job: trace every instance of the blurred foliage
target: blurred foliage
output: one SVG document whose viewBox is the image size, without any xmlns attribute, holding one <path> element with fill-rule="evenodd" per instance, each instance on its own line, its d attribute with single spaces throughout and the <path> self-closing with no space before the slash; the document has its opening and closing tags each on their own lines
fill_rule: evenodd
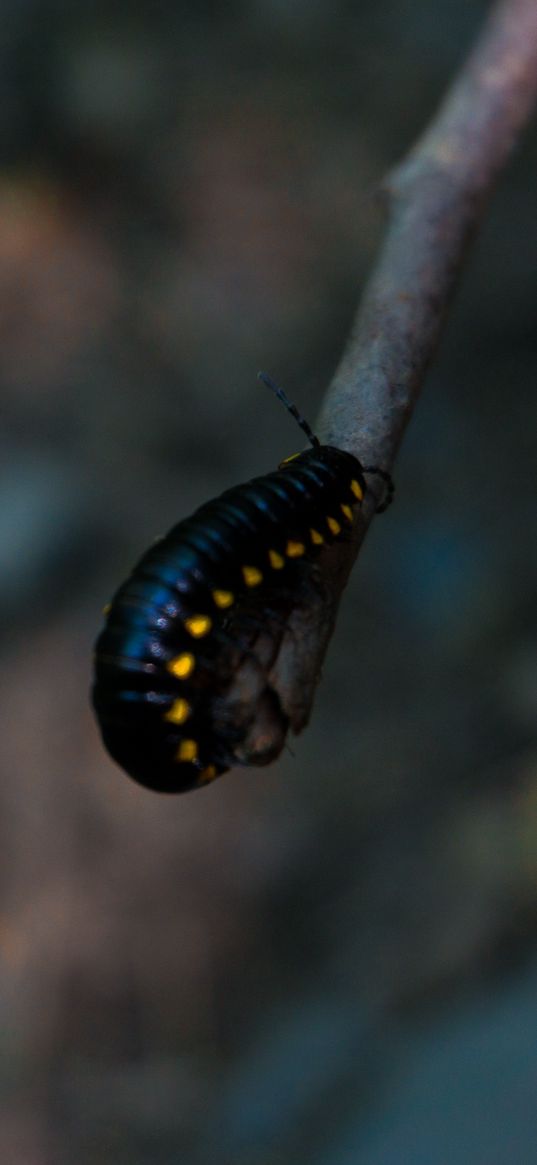
<svg viewBox="0 0 537 1165">
<path fill-rule="evenodd" d="M 383 228 L 377 185 L 429 118 L 487 9 L 484 3 L 327 3 L 97 3 L 86 9 L 60 0 L 4 0 L 0 112 L 5 154 L 0 177 L 0 374 L 2 379 L 0 588 L 3 602 L 1 995 L 2 1159 L 20 1165 L 168 1165 L 222 1161 L 231 1165 L 387 1165 L 525 1163 L 535 1154 L 537 845 L 536 398 L 534 173 L 537 138 L 529 134 L 494 200 L 397 467 L 398 502 L 374 527 L 346 597 L 310 727 L 280 762 L 267 770 L 235 772 L 204 793 L 167 801 L 132 785 L 104 756 L 87 704 L 91 651 L 104 602 L 146 544 L 198 504 L 247 476 L 267 471 L 296 446 L 291 423 L 255 385 L 257 367 L 270 369 L 312 418 L 339 354 Z"/>
</svg>

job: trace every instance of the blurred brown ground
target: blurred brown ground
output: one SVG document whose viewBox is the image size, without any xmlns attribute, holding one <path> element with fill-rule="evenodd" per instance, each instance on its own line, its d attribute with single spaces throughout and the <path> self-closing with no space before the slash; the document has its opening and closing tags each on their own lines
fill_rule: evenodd
<svg viewBox="0 0 537 1165">
<path fill-rule="evenodd" d="M 464 53 L 487 6 L 417 2 L 214 5 L 97 3 L 88 11 L 58 0 L 6 1 L 2 72 L 4 161 L 0 175 L 0 363 L 2 380 L 0 590 L 2 601 L 0 1002 L 1 1160 L 14 1165 L 173 1165 L 177 1162 L 276 1165 L 524 1164 L 534 1159 L 537 1068 L 535 952 L 537 893 L 536 342 L 535 127 L 504 178 L 472 257 L 444 340 L 396 469 L 398 502 L 374 527 L 347 595 L 310 728 L 270 770 L 234 772 L 203 793 L 167 800 L 136 787 L 104 755 L 88 705 L 92 645 L 106 600 L 147 543 L 200 503 L 243 478 L 267 471 L 297 445 L 291 424 L 254 381 L 258 366 L 273 372 L 312 419 L 338 356 L 383 228 L 377 183 L 419 132 Z"/>
</svg>

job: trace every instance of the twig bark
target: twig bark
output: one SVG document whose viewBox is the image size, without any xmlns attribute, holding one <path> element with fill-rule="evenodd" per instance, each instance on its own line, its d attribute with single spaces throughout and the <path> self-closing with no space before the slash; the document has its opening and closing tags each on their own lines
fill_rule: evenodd
<svg viewBox="0 0 537 1165">
<path fill-rule="evenodd" d="M 327 393 L 318 431 L 322 441 L 353 452 L 365 463 L 390 469 L 418 396 L 429 361 L 433 355 L 453 289 L 473 237 L 483 217 L 487 199 L 537 101 L 537 0 L 500 0 L 494 5 L 472 52 L 422 138 L 384 183 L 389 210 L 387 234 L 376 266 L 365 289 L 348 344 Z M 374 502 L 365 502 L 352 545 L 333 547 L 321 566 L 322 586 L 309 588 L 294 609 L 269 674 L 269 684 L 285 720 L 298 732 L 307 721 L 326 648 L 332 633 L 341 594 L 373 513 Z M 245 749 L 245 759 L 260 764 L 281 748 L 282 715 L 252 727 Z"/>
</svg>

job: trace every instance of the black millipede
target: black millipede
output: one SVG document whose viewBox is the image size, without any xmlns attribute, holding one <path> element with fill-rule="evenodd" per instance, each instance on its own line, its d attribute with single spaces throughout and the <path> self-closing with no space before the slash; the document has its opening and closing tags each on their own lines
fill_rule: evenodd
<svg viewBox="0 0 537 1165">
<path fill-rule="evenodd" d="M 96 645 L 92 700 L 105 746 L 113 759 L 137 782 L 160 792 L 182 792 L 202 787 L 240 763 L 241 730 L 235 725 L 226 700 L 238 661 L 248 649 L 248 630 L 253 626 L 276 627 L 280 597 L 292 595 L 304 571 L 324 548 L 349 536 L 356 507 L 361 505 L 367 487 L 364 474 L 378 474 L 385 484 L 385 498 L 377 510 L 384 510 L 392 499 L 394 487 L 390 475 L 377 467 L 364 467 L 353 454 L 322 443 L 279 386 L 263 372 L 258 377 L 279 397 L 306 435 L 312 447 L 284 460 L 276 471 L 229 489 L 177 524 L 145 553 L 105 610 L 107 619 Z"/>
</svg>

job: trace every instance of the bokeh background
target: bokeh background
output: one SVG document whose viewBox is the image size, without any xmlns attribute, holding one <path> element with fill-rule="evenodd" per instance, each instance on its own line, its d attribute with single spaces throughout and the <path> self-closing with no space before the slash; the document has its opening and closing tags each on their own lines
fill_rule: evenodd
<svg viewBox="0 0 537 1165">
<path fill-rule="evenodd" d="M 298 444 L 291 422 L 254 380 L 259 366 L 273 373 L 314 419 L 383 230 L 377 184 L 424 127 L 489 6 L 465 0 L 312 0 L 240 2 L 3 0 L 1 56 L 0 288 L 1 378 L 0 551 L 1 647 L 0 1159 L 8 1165 L 435 1165 L 526 1165 L 535 1160 L 537 1073 L 537 553 L 536 129 L 527 134 L 490 208 L 396 468 L 398 503 L 373 527 L 345 599 L 310 728 L 268 770 L 236 771 L 203 792 L 168 800 L 136 787 L 104 755 L 88 705 L 91 651 L 104 603 L 146 544 L 197 505 L 240 480 L 269 470 Z"/>
</svg>

